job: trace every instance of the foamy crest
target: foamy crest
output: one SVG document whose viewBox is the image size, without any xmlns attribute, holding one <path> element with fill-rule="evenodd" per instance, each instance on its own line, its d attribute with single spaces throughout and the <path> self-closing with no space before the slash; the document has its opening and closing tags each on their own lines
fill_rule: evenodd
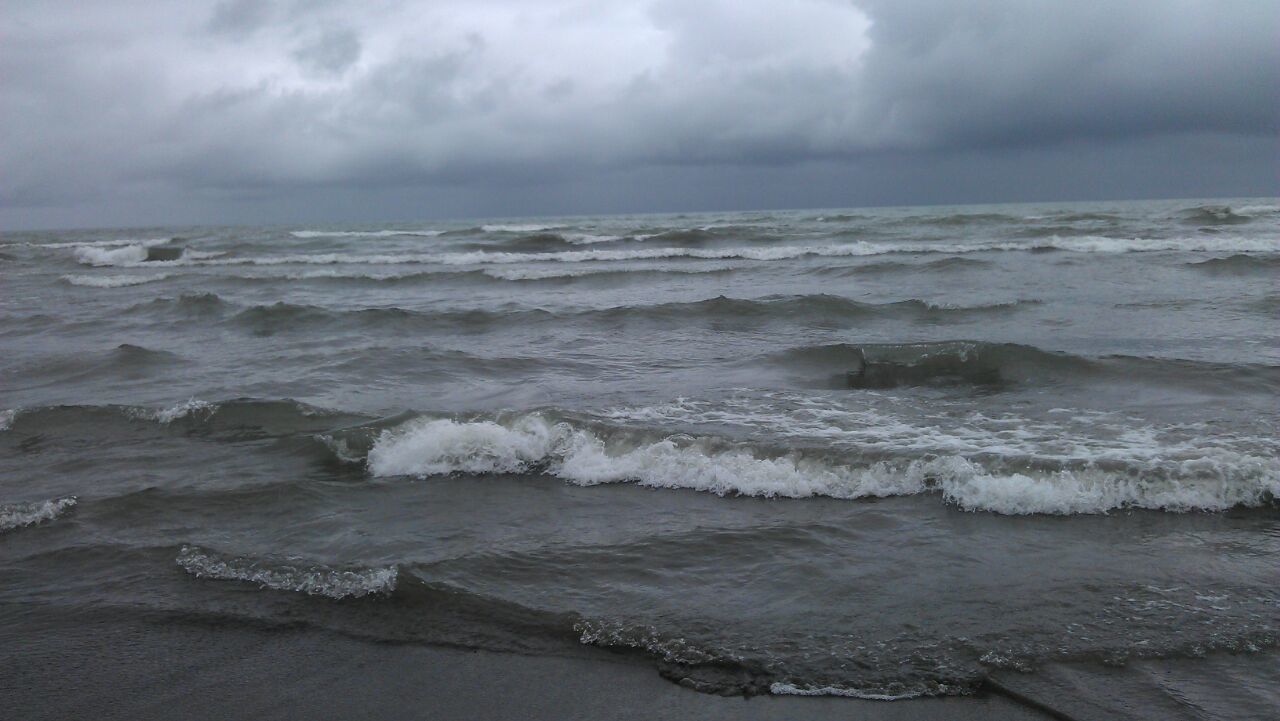
<svg viewBox="0 0 1280 721">
<path fill-rule="evenodd" d="M 37 524 L 55 519 L 77 503 L 76 497 L 72 496 L 32 503 L 0 505 L 0 533 L 23 527 Z"/>
<path fill-rule="evenodd" d="M 126 275 L 104 276 L 86 276 L 66 275 L 61 278 L 71 285 L 98 288 L 116 288 L 140 285 L 169 278 L 170 274 L 158 274 L 156 275 Z"/>
<path fill-rule="evenodd" d="M 942 454 L 929 447 L 938 443 L 937 429 L 916 430 L 923 437 L 903 443 L 903 449 L 925 452 L 910 459 L 888 459 L 875 462 L 846 462 L 842 456 L 798 451 L 776 453 L 711 437 L 673 435 L 657 439 L 636 433 L 614 433 L 607 439 L 567 422 L 553 422 L 536 413 L 499 421 L 418 420 L 382 433 L 367 456 L 367 466 L 372 476 L 434 476 L 455 473 L 546 473 L 580 485 L 629 482 L 653 488 L 690 489 L 717 494 L 781 498 L 831 497 L 841 499 L 939 493 L 946 502 L 966 510 L 1014 515 L 1103 513 L 1115 508 L 1143 508 L 1176 511 L 1213 510 L 1264 504 L 1280 496 L 1280 460 L 1220 446 L 1188 447 L 1154 445 L 1144 453 L 1117 454 L 1112 446 L 1092 452 L 1100 466 L 1091 461 L 1055 468 L 1041 468 L 1049 459 L 1028 458 L 1015 432 L 994 432 L 985 445 L 963 437 L 941 443 Z M 890 428 L 890 436 L 903 437 L 907 430 Z M 974 458 L 953 452 L 964 449 Z"/>
<path fill-rule="evenodd" d="M 857 698 L 868 700 L 889 701 L 902 700 L 921 697 L 926 694 L 922 691 L 912 691 L 899 694 L 892 694 L 841 687 L 829 686 L 799 686 L 782 682 L 774 682 L 770 687 L 770 693 L 776 695 L 813 696 L 827 696 Z"/>
<path fill-rule="evenodd" d="M 455 472 L 476 473 L 521 473 L 552 455 L 559 438 L 559 429 L 536 416 L 527 416 L 519 419 L 509 427 L 490 421 L 462 422 L 440 419 L 414 423 L 408 428 L 383 432 L 369 453 L 367 466 L 374 476 L 416 475 L 420 476 L 443 475 Z"/>
<path fill-rule="evenodd" d="M 257 560 L 241 557 L 226 556 L 191 546 L 183 546 L 175 562 L 187 572 L 199 578 L 240 581 L 254 583 L 263 588 L 297 592 L 336 599 L 355 598 L 378 594 L 389 594 L 395 589 L 398 573 L 395 566 L 354 569 L 340 569 L 318 564 L 301 565 L 283 564 L 273 565 Z"/>
<path fill-rule="evenodd" d="M 9 410 L 0 411 L 0 431 L 9 430 L 18 413 L 18 409 L 13 409 Z"/>
</svg>

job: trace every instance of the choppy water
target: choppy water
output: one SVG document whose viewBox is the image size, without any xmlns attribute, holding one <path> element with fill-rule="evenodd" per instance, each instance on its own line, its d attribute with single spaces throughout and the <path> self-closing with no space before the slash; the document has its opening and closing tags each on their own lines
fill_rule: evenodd
<svg viewBox="0 0 1280 721">
<path fill-rule="evenodd" d="M 89 607 L 327 628 L 364 637 L 564 655 L 601 647 L 650 657 L 666 676 L 706 690 L 897 697 L 971 692 L 992 669 L 1033 669 L 1055 660 L 1122 665 L 1127 659 L 1275 653 L 1280 617 L 1280 437 L 1276 434 L 1280 385 L 1280 200 L 1259 199 L 574 218 L 326 227 L 197 228 L 11 233 L 0 239 L 0 603 L 9 609 Z"/>
</svg>

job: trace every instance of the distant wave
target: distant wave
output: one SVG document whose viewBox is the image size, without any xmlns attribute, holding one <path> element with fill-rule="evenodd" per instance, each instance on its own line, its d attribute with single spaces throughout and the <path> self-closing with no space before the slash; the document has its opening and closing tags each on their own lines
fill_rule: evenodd
<svg viewBox="0 0 1280 721">
<path fill-rule="evenodd" d="M 148 262 L 155 265 L 232 265 L 361 264 L 384 265 L 407 264 L 475 265 L 551 262 L 573 263 L 601 261 L 650 260 L 682 258 L 719 260 L 740 259 L 763 261 L 786 260 L 808 256 L 831 257 L 869 256 L 896 253 L 938 253 L 959 254 L 975 252 L 1057 250 L 1081 253 L 1114 253 L 1171 251 L 1194 252 L 1280 252 L 1280 242 L 1272 238 L 1253 237 L 1237 238 L 1208 237 L 1152 239 L 1122 239 L 1094 236 L 1042 239 L 1034 243 L 1006 241 L 982 241 L 966 243 L 932 242 L 910 242 L 883 244 L 860 242 L 832 245 L 733 247 L 724 248 L 666 247 L 619 249 L 596 249 L 544 252 L 489 252 L 485 251 L 393 254 L 361 254 L 335 253 L 223 258 L 201 258 L 188 253 L 179 259 Z M 127 247 L 109 251 L 95 251 L 81 261 L 95 265 L 135 266 L 147 261 L 144 248 Z"/>
<path fill-rule="evenodd" d="M 0 533 L 53 520 L 60 516 L 78 503 L 75 496 L 59 498 L 32 503 L 6 504 L 0 504 Z"/>
<path fill-rule="evenodd" d="M 87 276 L 65 275 L 61 278 L 71 285 L 98 288 L 114 288 L 134 286 L 162 280 L 171 277 L 171 274 L 162 273 L 153 275 L 125 275 L 103 276 Z"/>
<path fill-rule="evenodd" d="M 222 252 L 199 251 L 184 247 L 159 244 L 136 243 L 117 247 L 80 246 L 75 249 L 75 256 L 78 262 L 84 265 L 101 267 L 105 266 L 136 267 L 144 264 L 161 265 L 180 265 L 207 262 L 222 255 Z"/>
<path fill-rule="evenodd" d="M 537 224 L 487 224 L 480 226 L 481 231 L 492 233 L 523 233 L 538 232 L 554 230 L 562 226 L 557 225 Z"/>
<path fill-rule="evenodd" d="M 1249 205 L 1233 208 L 1223 205 L 1204 205 L 1182 210 L 1182 221 L 1188 224 L 1209 226 L 1224 225 L 1235 225 L 1249 223 L 1257 217 L 1280 213 L 1280 205 Z"/>
<path fill-rule="evenodd" d="M 440 230 L 394 230 L 389 229 L 373 231 L 342 231 L 308 230 L 290 231 L 292 236 L 302 239 L 326 237 L 378 237 L 411 236 L 434 237 L 441 235 L 446 231 Z"/>
</svg>

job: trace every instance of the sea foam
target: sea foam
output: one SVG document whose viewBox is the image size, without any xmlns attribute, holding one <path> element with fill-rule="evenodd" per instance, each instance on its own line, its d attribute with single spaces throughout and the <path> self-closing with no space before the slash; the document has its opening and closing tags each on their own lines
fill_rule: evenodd
<svg viewBox="0 0 1280 721">
<path fill-rule="evenodd" d="M 344 569 L 318 564 L 269 563 L 261 560 L 220 554 L 192 546 L 183 546 L 175 562 L 187 572 L 198 578 L 240 581 L 257 584 L 262 588 L 297 592 L 340 600 L 389 593 L 395 590 L 398 572 L 395 566 L 372 568 Z"/>
<path fill-rule="evenodd" d="M 77 503 L 76 497 L 70 496 L 40 502 L 0 505 L 0 533 L 52 520 L 58 517 Z"/>
</svg>

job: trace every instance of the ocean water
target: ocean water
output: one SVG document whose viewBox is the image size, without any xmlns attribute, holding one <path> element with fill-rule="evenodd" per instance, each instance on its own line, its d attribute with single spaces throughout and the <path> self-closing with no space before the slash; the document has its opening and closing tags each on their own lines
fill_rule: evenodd
<svg viewBox="0 0 1280 721">
<path fill-rule="evenodd" d="M 1232 658 L 1243 678 L 1280 643 L 1280 322 L 1280 200 L 1217 200 L 616 216 L 321 226 L 161 228 L 4 233 L 0 250 L 0 614 L 51 608 L 316 629 L 376 640 L 557 655 L 625 654 L 645 659 L 670 679 L 707 692 L 821 694 L 893 699 L 974 693 L 992 673 L 1035 675 L 1052 663 L 1116 669 L 1142 659 Z"/>
</svg>

